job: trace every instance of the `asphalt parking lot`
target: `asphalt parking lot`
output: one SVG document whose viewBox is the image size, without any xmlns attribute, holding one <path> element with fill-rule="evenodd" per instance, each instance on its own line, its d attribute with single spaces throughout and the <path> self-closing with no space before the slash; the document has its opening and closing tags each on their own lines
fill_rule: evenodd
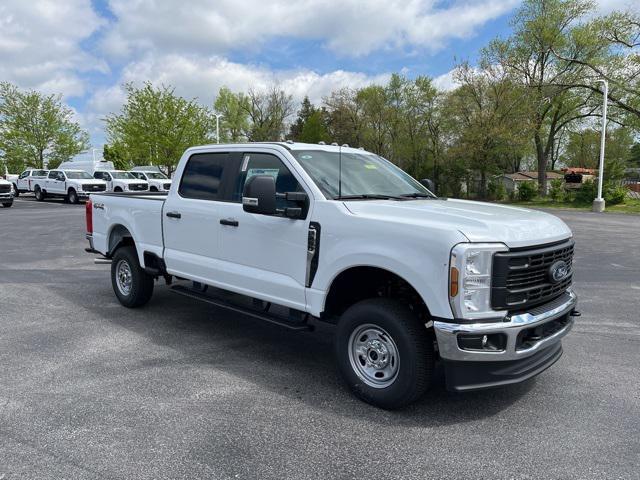
<svg viewBox="0 0 640 480">
<path fill-rule="evenodd" d="M 151 304 L 140 310 L 128 310 L 118 304 L 111 289 L 108 266 L 94 265 L 92 256 L 84 253 L 84 206 L 20 197 L 10 209 L 0 209 L 0 479 L 142 478 L 277 479 L 367 478 L 640 479 L 640 234 L 640 216 L 555 211 L 572 227 L 576 238 L 575 283 L 583 315 L 564 342 L 565 352 L 559 363 L 538 377 L 520 385 L 475 393 L 457 394 L 445 392 L 441 374 L 424 400 L 401 411 L 386 412 L 360 402 L 342 385 L 332 356 L 332 329 L 324 327 L 312 333 L 295 333 L 176 296 L 164 286 L 157 287 Z"/>
</svg>

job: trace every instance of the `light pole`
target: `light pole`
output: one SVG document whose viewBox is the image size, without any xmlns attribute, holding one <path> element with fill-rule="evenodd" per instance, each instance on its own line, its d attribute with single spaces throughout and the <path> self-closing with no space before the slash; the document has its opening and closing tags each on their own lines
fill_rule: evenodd
<svg viewBox="0 0 640 480">
<path fill-rule="evenodd" d="M 220 140 L 219 129 L 219 119 L 224 117 L 222 116 L 224 115 L 216 114 L 218 113 L 214 114 L 214 115 L 216 119 L 216 142 L 218 145 Z"/>
<path fill-rule="evenodd" d="M 604 89 L 603 96 L 602 119 L 601 144 L 600 147 L 599 170 L 598 179 L 598 188 L 597 197 L 593 200 L 592 210 L 595 212 L 603 212 L 605 208 L 605 201 L 602 196 L 603 180 L 604 171 L 605 151 L 606 126 L 607 118 L 608 92 L 608 81 L 605 79 L 598 80 L 603 83 Z"/>
</svg>

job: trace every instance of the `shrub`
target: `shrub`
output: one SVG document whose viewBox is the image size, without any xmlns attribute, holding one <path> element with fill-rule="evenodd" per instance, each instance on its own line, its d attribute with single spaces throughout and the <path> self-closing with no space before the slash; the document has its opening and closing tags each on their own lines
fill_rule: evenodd
<svg viewBox="0 0 640 480">
<path fill-rule="evenodd" d="M 506 189 L 503 183 L 500 179 L 495 179 L 490 182 L 488 186 L 488 196 L 490 200 L 494 200 L 499 201 L 504 199 L 506 195 Z"/>
<path fill-rule="evenodd" d="M 553 179 L 550 184 L 549 195 L 554 202 L 558 202 L 563 201 L 565 196 L 564 193 L 564 185 L 562 179 Z"/>
<path fill-rule="evenodd" d="M 629 191 L 623 186 L 613 182 L 605 182 L 603 185 L 603 197 L 606 203 L 612 205 L 620 204 L 624 202 Z M 593 180 L 586 180 L 576 194 L 576 202 L 583 203 L 590 203 L 597 197 L 597 182 Z"/>
<path fill-rule="evenodd" d="M 537 193 L 537 183 L 533 181 L 524 181 L 519 184 L 518 189 L 518 199 L 521 201 L 531 201 L 536 197 Z"/>
</svg>

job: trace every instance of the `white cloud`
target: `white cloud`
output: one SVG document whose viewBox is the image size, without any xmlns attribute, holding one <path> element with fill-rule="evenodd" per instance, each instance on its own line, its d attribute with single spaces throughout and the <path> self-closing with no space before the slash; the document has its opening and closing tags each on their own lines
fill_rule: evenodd
<svg viewBox="0 0 640 480">
<path fill-rule="evenodd" d="M 183 1 L 127 0 L 109 0 L 110 9 L 117 18 L 103 42 L 104 50 L 113 56 L 128 58 L 137 53 L 155 50 L 163 52 L 196 52 L 207 55 L 221 55 L 236 49 L 252 49 L 259 51 L 262 43 L 273 38 L 294 38 L 319 40 L 336 54 L 342 56 L 359 56 L 381 49 L 389 50 L 400 47 L 419 48 L 433 50 L 441 48 L 447 39 L 467 37 L 484 23 L 507 12 L 517 4 L 519 0 L 456 0 L 444 7 L 432 0 L 296 0 L 243 0 L 191 0 L 186 9 Z"/>
<path fill-rule="evenodd" d="M 102 25 L 103 21 L 93 10 L 89 0 L 66 0 L 62 2 L 54 0 L 3 0 L 0 6 L 0 79 L 13 82 L 24 88 L 35 88 L 48 92 L 62 93 L 67 96 L 78 96 L 84 94 L 85 86 L 78 73 L 96 69 L 104 72 L 107 68 L 106 62 L 98 60 L 84 51 L 80 46 L 80 42 L 90 36 Z"/>
<path fill-rule="evenodd" d="M 455 70 L 451 70 L 447 72 L 434 78 L 433 81 L 434 86 L 440 90 L 449 91 L 453 90 L 460 85 L 454 80 L 454 74 Z"/>
</svg>

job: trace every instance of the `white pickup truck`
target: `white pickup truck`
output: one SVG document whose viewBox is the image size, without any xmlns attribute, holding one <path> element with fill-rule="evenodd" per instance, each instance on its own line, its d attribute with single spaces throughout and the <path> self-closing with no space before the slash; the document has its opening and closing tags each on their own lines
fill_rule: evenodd
<svg viewBox="0 0 640 480">
<path fill-rule="evenodd" d="M 111 259 L 111 280 L 116 297 L 125 307 L 140 307 L 151 299 L 155 279 L 164 278 L 175 292 L 293 329 L 308 329 L 319 321 L 335 324 L 335 351 L 340 371 L 355 394 L 367 402 L 392 410 L 416 400 L 429 386 L 436 360 L 443 363 L 448 388 L 461 391 L 511 384 L 538 375 L 562 355 L 561 339 L 572 327 L 577 300 L 571 286 L 574 243 L 570 229 L 557 217 L 537 211 L 469 201 L 438 198 L 420 183 L 383 158 L 356 148 L 286 142 L 204 146 L 187 149 L 180 161 L 169 194 L 96 194 L 86 205 L 89 251 Z"/>
<path fill-rule="evenodd" d="M 129 172 L 134 176 L 139 179 L 146 181 L 149 185 L 149 190 L 153 192 L 166 192 L 170 190 L 172 181 L 165 174 L 159 171 L 147 170 L 142 170 L 135 168 Z"/>
<path fill-rule="evenodd" d="M 4 208 L 8 208 L 13 205 L 14 195 L 14 191 L 13 184 L 10 182 L 5 180 L 0 177 L 0 203 Z"/>
<path fill-rule="evenodd" d="M 105 181 L 107 186 L 107 191 L 112 192 L 143 191 L 149 190 L 149 185 L 147 181 L 138 179 L 138 178 L 127 171 L 117 170 L 96 170 L 93 174 L 94 178 Z"/>
<path fill-rule="evenodd" d="M 87 199 L 91 193 L 98 192 L 104 192 L 106 189 L 106 183 L 101 180 L 97 180 L 83 170 L 50 170 L 46 178 L 38 179 L 34 181 L 33 188 L 35 197 L 37 201 L 42 201 L 49 197 L 63 197 L 68 203 L 77 204 L 82 199 Z"/>
<path fill-rule="evenodd" d="M 19 194 L 24 193 L 33 192 L 33 187 L 37 180 L 41 180 L 46 178 L 48 174 L 48 170 L 38 169 L 29 169 L 24 171 L 19 175 L 15 181 L 14 185 L 15 195 L 19 197 Z"/>
</svg>

